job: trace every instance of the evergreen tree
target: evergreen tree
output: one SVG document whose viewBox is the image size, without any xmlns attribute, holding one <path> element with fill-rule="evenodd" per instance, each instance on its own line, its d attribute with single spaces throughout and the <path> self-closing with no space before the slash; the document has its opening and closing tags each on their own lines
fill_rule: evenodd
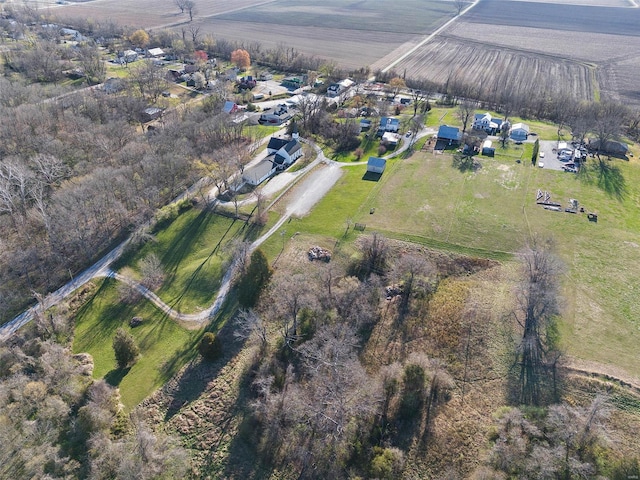
<svg viewBox="0 0 640 480">
<path fill-rule="evenodd" d="M 116 333 L 113 340 L 113 347 L 118 368 L 123 369 L 134 363 L 139 355 L 139 348 L 133 336 L 122 328 L 119 328 Z"/>
</svg>

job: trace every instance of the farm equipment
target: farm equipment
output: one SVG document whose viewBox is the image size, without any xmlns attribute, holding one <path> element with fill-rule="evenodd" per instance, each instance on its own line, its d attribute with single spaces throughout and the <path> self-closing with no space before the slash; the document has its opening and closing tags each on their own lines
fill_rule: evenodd
<svg viewBox="0 0 640 480">
<path fill-rule="evenodd" d="M 574 214 L 578 213 L 579 205 L 579 204 L 578 200 L 574 199 L 570 199 L 569 201 L 569 205 L 565 210 L 565 212 L 570 213 L 574 213 Z"/>
</svg>

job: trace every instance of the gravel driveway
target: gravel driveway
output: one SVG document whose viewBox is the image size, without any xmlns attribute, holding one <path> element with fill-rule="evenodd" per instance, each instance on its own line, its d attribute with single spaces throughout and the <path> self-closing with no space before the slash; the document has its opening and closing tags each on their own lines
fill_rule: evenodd
<svg viewBox="0 0 640 480">
<path fill-rule="evenodd" d="M 309 175 L 301 184 L 292 189 L 288 203 L 287 210 L 288 215 L 300 217 L 307 214 L 316 203 L 331 189 L 341 176 L 343 172 L 341 168 L 335 164 L 329 164 L 313 171 Z"/>
</svg>

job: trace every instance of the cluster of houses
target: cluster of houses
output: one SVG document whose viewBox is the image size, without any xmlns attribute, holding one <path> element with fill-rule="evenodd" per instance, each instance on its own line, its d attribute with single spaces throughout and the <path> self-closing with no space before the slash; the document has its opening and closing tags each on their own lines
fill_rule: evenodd
<svg viewBox="0 0 640 480">
<path fill-rule="evenodd" d="M 154 59 L 158 60 L 166 55 L 164 51 L 158 47 L 145 50 L 140 48 L 123 50 L 118 52 L 113 62 L 119 64 L 126 64 L 134 62 L 141 58 Z"/>
<path fill-rule="evenodd" d="M 516 142 L 523 142 L 527 140 L 530 134 L 529 126 L 524 123 L 516 123 L 512 125 L 503 119 L 492 117 L 489 112 L 476 114 L 473 119 L 472 130 L 479 132 L 483 132 L 491 136 L 499 135 L 503 131 L 508 130 L 510 139 Z M 446 125 L 440 125 L 437 135 L 437 140 L 439 143 L 436 149 L 441 149 L 450 146 L 458 145 L 462 139 L 462 133 L 458 127 Z M 484 155 L 492 155 L 494 151 L 491 140 L 486 140 L 481 148 Z"/>
</svg>

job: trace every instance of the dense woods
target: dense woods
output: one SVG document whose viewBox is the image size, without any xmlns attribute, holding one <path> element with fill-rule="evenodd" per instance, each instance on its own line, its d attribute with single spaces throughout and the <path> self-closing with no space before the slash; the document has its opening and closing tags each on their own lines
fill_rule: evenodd
<svg viewBox="0 0 640 480">
<path fill-rule="evenodd" d="M 0 478 L 79 478 L 102 479 L 112 478 L 167 479 L 181 477 L 189 470 L 189 456 L 176 439 L 154 431 L 138 417 L 128 417 L 120 403 L 118 390 L 103 380 L 92 380 L 93 360 L 89 354 L 72 355 L 68 344 L 72 327 L 69 323 L 68 310 L 60 309 L 54 313 L 38 316 L 27 331 L 22 332 L 0 348 Z"/>
<path fill-rule="evenodd" d="M 110 94 L 94 89 L 75 94 L 63 94 L 60 88 L 25 82 L 14 73 L 35 72 L 31 56 L 56 71 L 39 74 L 30 80 L 54 81 L 65 67 L 60 62 L 67 57 L 82 62 L 87 56 L 95 60 L 96 46 L 76 50 L 59 46 L 49 40 L 39 39 L 32 45 L 14 45 L 4 52 L 6 77 L 0 78 L 0 113 L 3 119 L 0 130 L 0 229 L 2 233 L 2 253 L 0 257 L 0 321 L 6 321 L 30 300 L 31 292 L 44 293 L 54 290 L 111 246 L 114 241 L 149 220 L 154 212 L 194 183 L 203 172 L 199 165 L 211 164 L 215 152 L 243 141 L 242 126 L 229 123 L 228 117 L 219 116 L 221 97 L 212 94 L 202 106 L 166 111 L 164 128 L 142 134 L 143 110 L 156 102 L 167 85 L 161 70 L 144 63 L 131 68 L 131 76 L 120 93 Z M 214 178 L 226 179 L 230 169 L 216 167 Z"/>
</svg>

